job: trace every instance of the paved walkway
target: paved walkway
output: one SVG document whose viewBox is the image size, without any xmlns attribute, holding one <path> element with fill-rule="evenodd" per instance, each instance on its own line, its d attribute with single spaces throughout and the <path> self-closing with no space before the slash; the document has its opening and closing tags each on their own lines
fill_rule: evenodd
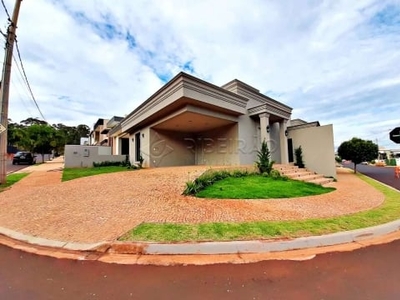
<svg viewBox="0 0 400 300">
<path fill-rule="evenodd" d="M 319 196 L 264 201 L 262 200 L 237 200 L 199 199 L 181 195 L 186 182 L 194 178 L 207 169 L 207 167 L 199 166 L 147 169 L 114 173 L 82 178 L 66 182 L 61 182 L 63 159 L 59 158 L 53 161 L 24 169 L 32 173 L 0 195 L 0 226 L 28 235 L 60 241 L 83 243 L 112 242 L 129 230 L 143 222 L 199 223 L 204 222 L 237 222 L 271 220 L 294 220 L 312 218 L 326 218 L 370 209 L 381 204 L 384 199 L 384 195 L 345 169 L 338 169 L 338 182 L 332 183 L 338 190 Z"/>
</svg>

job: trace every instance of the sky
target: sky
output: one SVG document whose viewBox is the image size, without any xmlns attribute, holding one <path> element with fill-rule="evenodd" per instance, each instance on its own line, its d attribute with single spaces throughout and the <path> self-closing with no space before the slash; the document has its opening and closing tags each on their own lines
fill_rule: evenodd
<svg viewBox="0 0 400 300">
<path fill-rule="evenodd" d="M 335 147 L 354 137 L 370 140 L 387 149 L 399 149 L 400 145 L 389 140 L 389 132 L 400 124 L 400 0 L 312 0 L 308 1 L 288 0 L 162 0 L 24 0 L 21 5 L 17 31 L 17 39 L 24 68 L 39 110 L 35 105 L 24 81 L 18 56 L 15 50 L 10 84 L 9 117 L 15 123 L 30 117 L 44 119 L 51 124 L 61 123 L 72 126 L 83 124 L 93 127 L 98 118 L 127 115 L 179 72 L 183 71 L 220 86 L 234 79 L 238 79 L 258 89 L 264 94 L 293 108 L 292 117 L 310 121 L 319 121 L 321 125 L 333 124 Z M 7 31 L 7 14 L 0 5 L 0 27 L 3 33 Z M 4 0 L 4 4 L 11 16 L 15 0 Z"/>
</svg>

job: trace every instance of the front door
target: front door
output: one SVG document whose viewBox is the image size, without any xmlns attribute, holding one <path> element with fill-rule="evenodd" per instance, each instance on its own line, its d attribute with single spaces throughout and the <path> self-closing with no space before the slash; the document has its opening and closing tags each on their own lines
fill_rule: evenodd
<svg viewBox="0 0 400 300">
<path fill-rule="evenodd" d="M 289 163 L 290 163 L 294 162 L 293 151 L 293 145 L 292 140 L 290 137 L 288 140 L 288 159 Z"/>
<path fill-rule="evenodd" d="M 140 132 L 135 134 L 135 159 L 136 161 L 140 161 L 141 154 L 140 143 Z"/>
</svg>

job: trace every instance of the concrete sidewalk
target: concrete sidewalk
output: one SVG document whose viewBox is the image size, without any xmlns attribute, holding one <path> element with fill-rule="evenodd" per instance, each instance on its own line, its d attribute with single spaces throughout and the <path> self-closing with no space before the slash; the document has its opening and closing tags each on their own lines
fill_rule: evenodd
<svg viewBox="0 0 400 300">
<path fill-rule="evenodd" d="M 62 170 L 64 167 L 64 158 L 63 156 L 59 156 L 50 161 L 46 161 L 43 163 L 28 166 L 28 167 L 19 170 L 14 173 L 25 173 L 29 172 L 29 173 L 37 171 L 45 171 Z"/>
</svg>

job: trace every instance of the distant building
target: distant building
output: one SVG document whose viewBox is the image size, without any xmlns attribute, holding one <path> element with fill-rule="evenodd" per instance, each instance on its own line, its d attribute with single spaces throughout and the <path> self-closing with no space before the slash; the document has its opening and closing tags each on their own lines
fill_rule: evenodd
<svg viewBox="0 0 400 300">
<path fill-rule="evenodd" d="M 89 145 L 89 137 L 81 137 L 80 140 L 80 145 L 85 145 L 85 146 Z"/>
</svg>

